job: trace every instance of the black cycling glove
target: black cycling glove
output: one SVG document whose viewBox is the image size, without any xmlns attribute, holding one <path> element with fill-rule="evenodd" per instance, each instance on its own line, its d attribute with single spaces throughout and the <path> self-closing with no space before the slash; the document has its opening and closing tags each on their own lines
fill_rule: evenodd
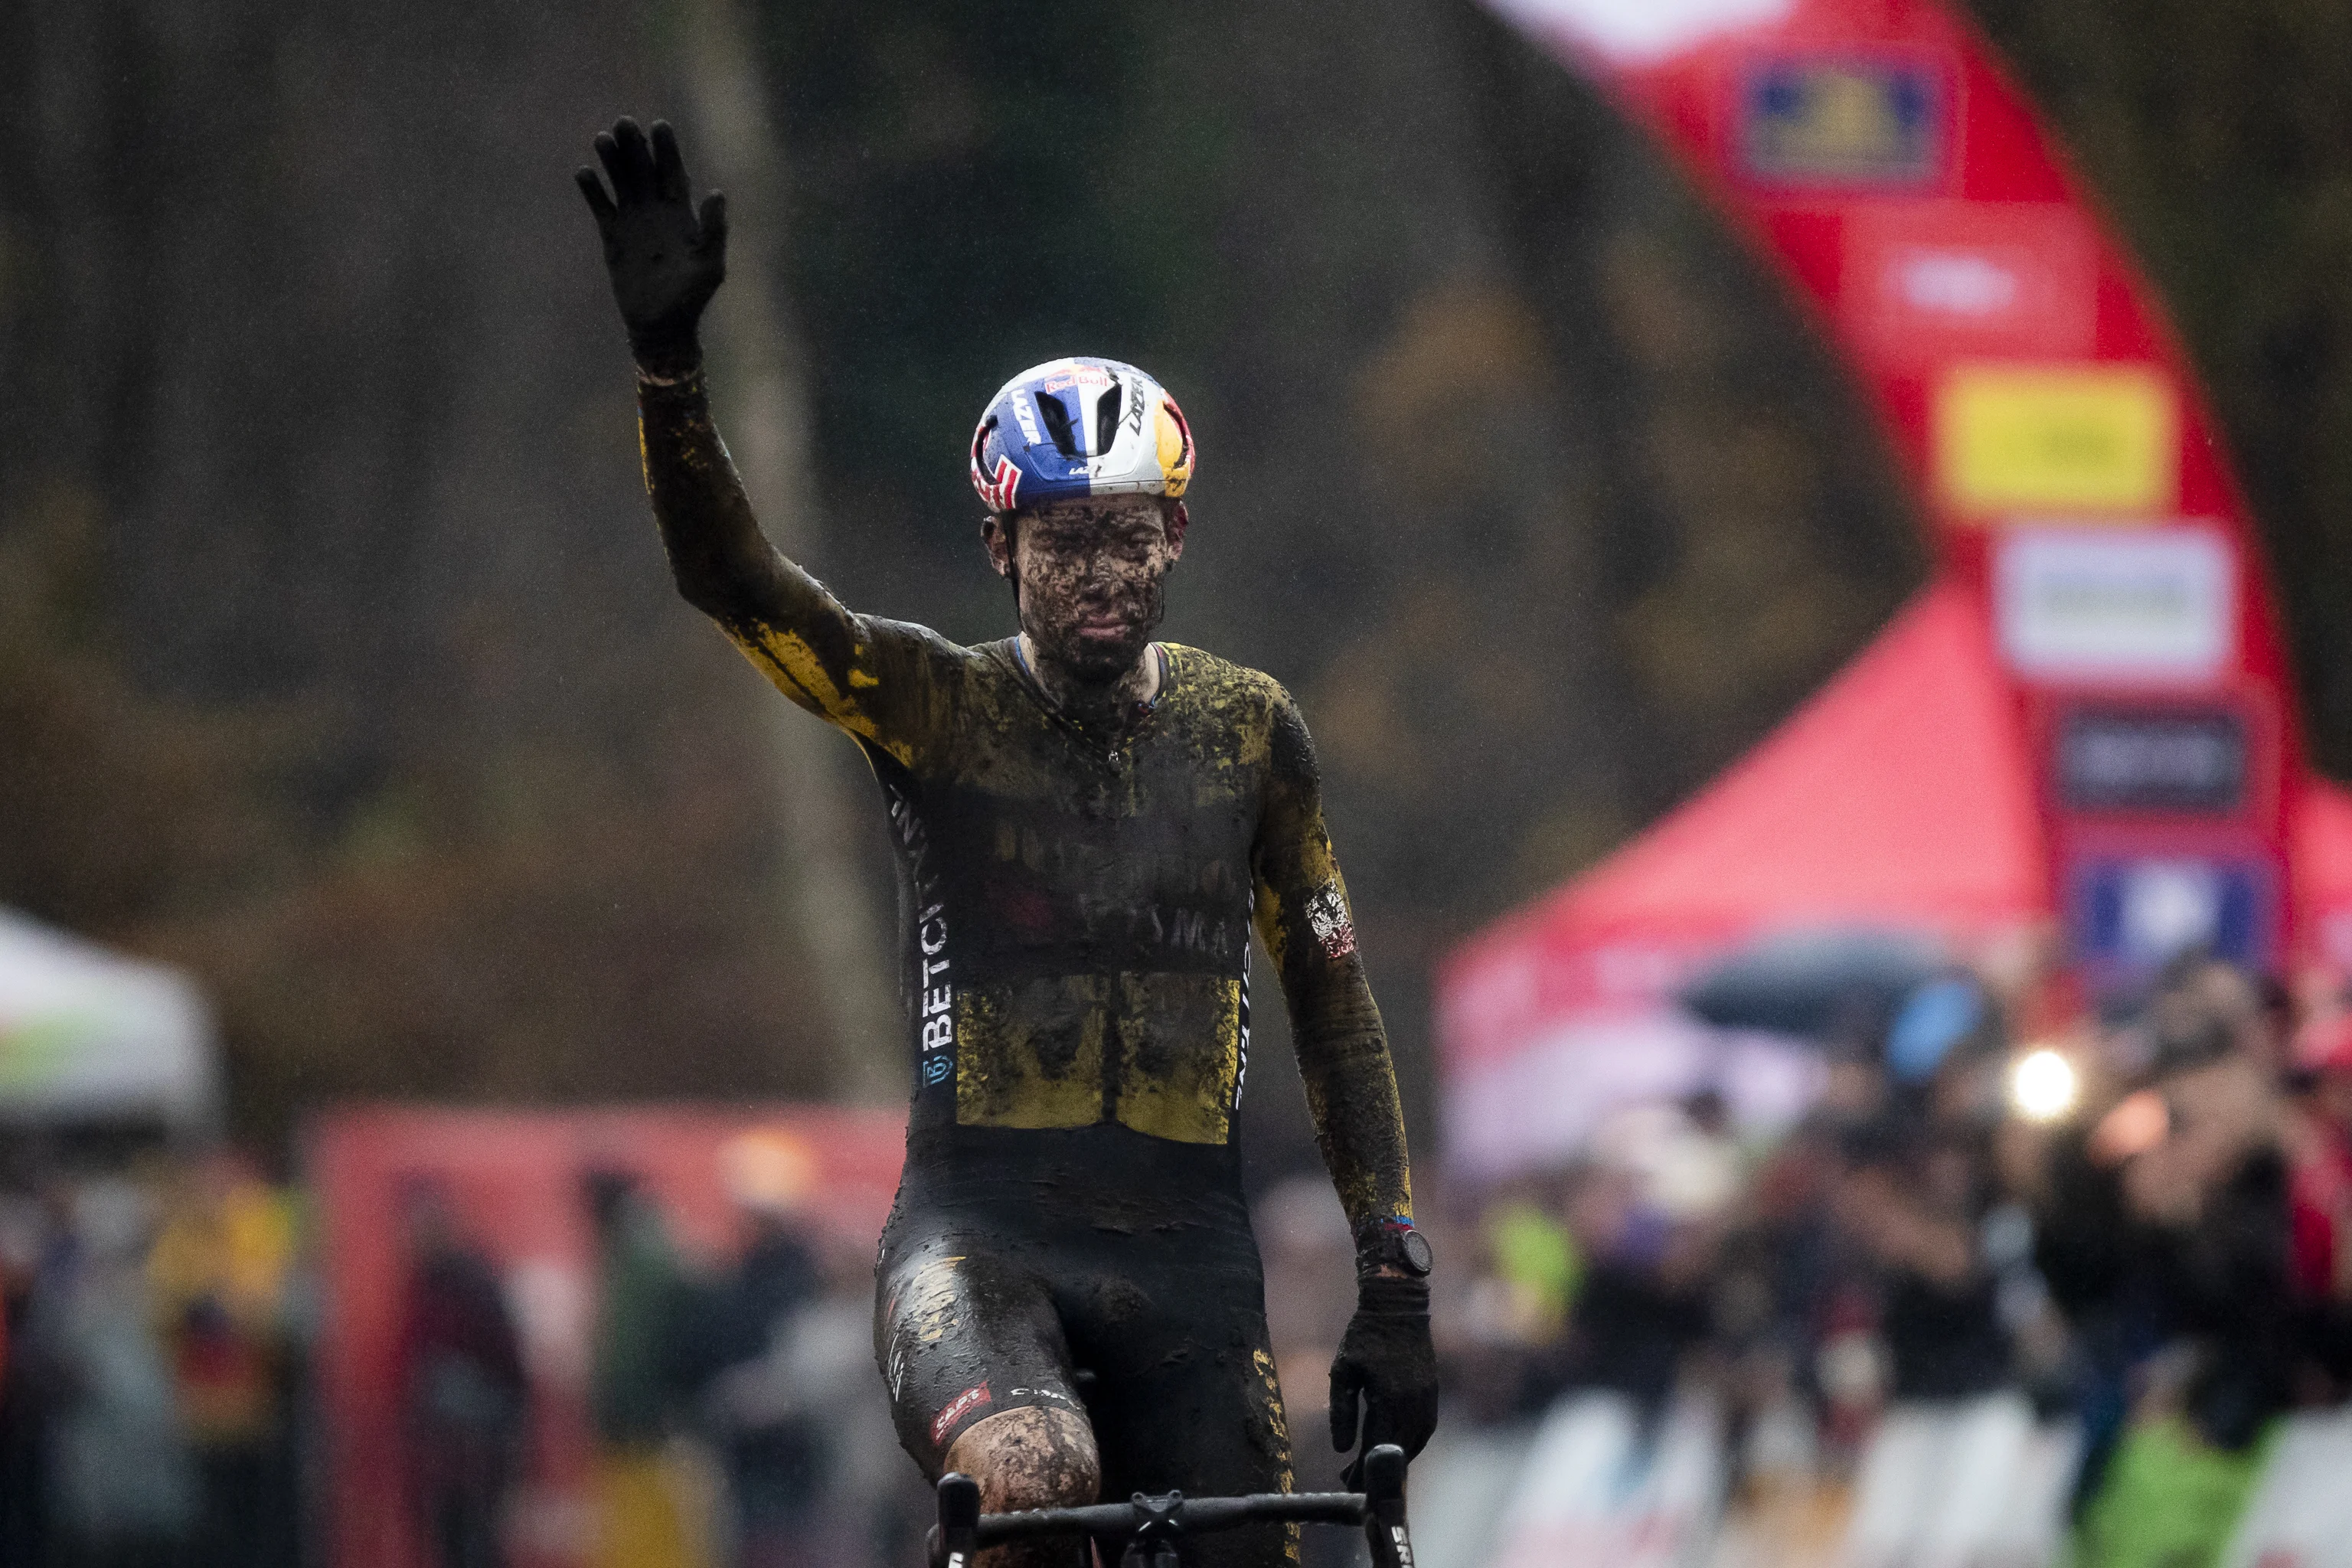
<svg viewBox="0 0 2352 1568">
<path fill-rule="evenodd" d="M 1359 1303 L 1331 1368 L 1329 1413 L 1334 1447 L 1343 1453 L 1355 1447 L 1359 1432 L 1358 1397 L 1362 1399 L 1362 1448 L 1395 1443 L 1412 1458 L 1424 1447 L 1436 1424 L 1438 1387 L 1429 1315 L 1430 1289 L 1427 1279 L 1369 1274 L 1359 1279 Z M 1360 1489 L 1360 1454 L 1345 1473 L 1349 1489 Z"/>
<path fill-rule="evenodd" d="M 700 364 L 698 320 L 724 278 L 727 227 L 724 196 L 715 191 L 704 198 L 698 212 L 674 133 L 665 121 L 655 121 L 649 140 L 633 120 L 624 118 L 594 139 L 595 149 L 612 185 L 610 196 L 594 171 L 583 166 L 575 176 L 599 226 L 611 284 L 638 366 L 653 374 L 671 379 L 689 373 Z"/>
</svg>

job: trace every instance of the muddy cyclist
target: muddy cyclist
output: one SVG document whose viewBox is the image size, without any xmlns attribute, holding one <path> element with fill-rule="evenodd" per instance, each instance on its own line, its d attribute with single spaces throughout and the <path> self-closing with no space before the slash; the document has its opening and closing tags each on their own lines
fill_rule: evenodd
<svg viewBox="0 0 2352 1568">
<path fill-rule="evenodd" d="M 989 564 L 1012 586 L 1017 635 L 962 647 L 921 626 L 852 612 L 762 537 L 711 418 L 696 329 L 725 271 L 724 198 L 694 200 L 675 135 L 623 120 L 594 141 L 604 172 L 579 171 L 635 361 L 646 482 L 677 584 L 788 699 L 846 733 L 872 764 L 896 851 L 912 1104 L 904 1174 L 877 1270 L 876 1351 L 903 1444 L 928 1473 L 971 1475 L 990 1512 L 1181 1489 L 1192 1495 L 1287 1489 L 1291 1453 L 1265 1327 L 1259 1259 L 1243 1200 L 1236 1133 L 1249 1066 L 1250 931 L 1261 934 L 1286 999 L 1318 1142 L 1356 1237 L 1360 1301 L 1330 1373 L 1334 1444 L 1423 1446 L 1436 1420 L 1426 1241 L 1414 1230 L 1405 1141 L 1391 1062 L 1324 820 L 1315 753 L 1295 703 L 1269 677 L 1155 637 L 1165 579 L 1186 549 L 1194 438 L 1177 403 L 1147 374 L 1108 358 L 1060 359 L 1015 375 L 986 405 L 967 452 Z M 1266 1525 L 1201 1542 L 1201 1562 L 1259 1565 L 1296 1559 L 1296 1526 Z M 988 1568 L 1076 1561 L 1067 1542 L 993 1548 Z"/>
</svg>

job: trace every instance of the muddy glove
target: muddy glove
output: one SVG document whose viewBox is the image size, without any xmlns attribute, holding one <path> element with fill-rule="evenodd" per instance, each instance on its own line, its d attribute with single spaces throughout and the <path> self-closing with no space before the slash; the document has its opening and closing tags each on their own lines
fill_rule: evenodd
<svg viewBox="0 0 2352 1568">
<path fill-rule="evenodd" d="M 1359 1279 L 1359 1304 L 1330 1370 L 1330 1423 L 1334 1447 L 1343 1453 L 1356 1447 L 1359 1431 L 1359 1397 L 1362 1402 L 1361 1434 L 1363 1449 L 1391 1442 L 1402 1447 L 1409 1459 L 1422 1451 L 1436 1425 L 1438 1388 L 1429 1316 L 1430 1289 L 1426 1279 L 1366 1274 Z M 1349 1489 L 1361 1489 L 1361 1453 L 1343 1474 Z"/>
<path fill-rule="evenodd" d="M 593 169 L 582 167 L 575 177 L 598 224 L 612 288 L 638 366 L 666 380 L 688 374 L 701 363 L 696 325 L 725 275 L 726 200 L 716 191 L 704 197 L 698 214 L 674 133 L 665 121 L 655 121 L 649 140 L 633 120 L 623 118 L 593 142 L 612 187 L 610 197 Z"/>
</svg>

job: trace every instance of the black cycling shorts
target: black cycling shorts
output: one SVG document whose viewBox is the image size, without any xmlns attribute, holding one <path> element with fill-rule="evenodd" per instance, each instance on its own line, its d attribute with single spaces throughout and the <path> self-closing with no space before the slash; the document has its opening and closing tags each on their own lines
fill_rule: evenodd
<svg viewBox="0 0 2352 1568">
<path fill-rule="evenodd" d="M 1189 1496 L 1289 1490 L 1291 1455 L 1266 1326 L 1260 1261 L 1238 1195 L 1195 1192 L 1178 1205 L 1187 1215 L 1143 1228 L 1075 1223 L 1053 1203 L 994 1201 L 963 1183 L 962 1201 L 936 1201 L 905 1190 L 885 1234 L 877 1275 L 876 1346 L 901 1443 L 934 1480 L 959 1435 L 1006 1409 L 1047 1406 L 1085 1411 L 1097 1440 L 1104 1499 L 1181 1489 Z M 1296 1562 L 1297 1527 L 1273 1523 L 1202 1538 L 1188 1545 L 1188 1561 L 1234 1567 Z"/>
</svg>

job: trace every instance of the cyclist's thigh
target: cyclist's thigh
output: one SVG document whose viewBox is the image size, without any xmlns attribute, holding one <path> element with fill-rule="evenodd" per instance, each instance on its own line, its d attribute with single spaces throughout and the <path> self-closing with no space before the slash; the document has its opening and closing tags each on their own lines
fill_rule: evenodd
<svg viewBox="0 0 2352 1568">
<path fill-rule="evenodd" d="M 1083 1309 L 1071 1314 L 1078 1362 L 1097 1375 L 1089 1404 L 1102 1461 L 1105 1497 L 1181 1489 L 1189 1497 L 1288 1490 L 1290 1450 L 1256 1270 L 1186 1268 L 1181 1258 L 1144 1260 L 1121 1275 L 1091 1280 Z M 1188 1562 L 1202 1568 L 1258 1568 L 1297 1561 L 1297 1526 L 1265 1525 L 1198 1538 L 1187 1543 Z"/>
<path fill-rule="evenodd" d="M 893 1243 L 877 1274 L 876 1347 L 901 1444 L 934 1480 L 942 1471 L 945 1455 L 961 1432 L 993 1415 L 1023 1406 L 1083 1409 L 1073 1390 L 1068 1351 L 1049 1293 L 1036 1277 L 1011 1267 L 971 1237 L 939 1237 Z"/>
</svg>

